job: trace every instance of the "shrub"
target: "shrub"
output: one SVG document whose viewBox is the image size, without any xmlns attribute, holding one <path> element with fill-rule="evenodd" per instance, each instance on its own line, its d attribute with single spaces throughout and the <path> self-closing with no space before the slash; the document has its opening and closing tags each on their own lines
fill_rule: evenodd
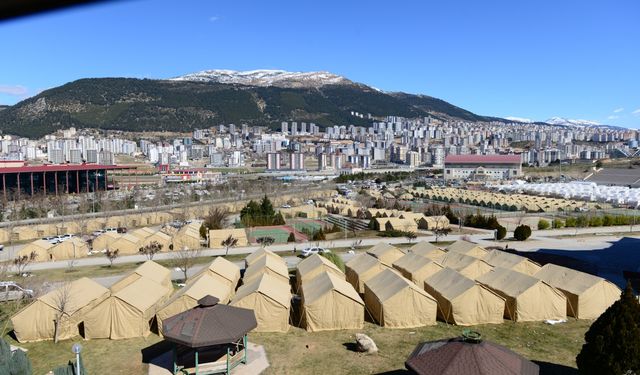
<svg viewBox="0 0 640 375">
<path fill-rule="evenodd" d="M 565 226 L 568 227 L 576 227 L 577 222 L 575 217 L 567 217 L 565 221 Z"/>
<path fill-rule="evenodd" d="M 517 227 L 516 228 L 514 232 L 514 238 L 519 241 L 524 241 L 530 237 L 531 233 L 531 228 L 527 225 L 521 225 Z"/>
<path fill-rule="evenodd" d="M 558 228 L 563 228 L 565 225 L 563 221 L 559 219 L 554 219 L 552 222 L 552 227 L 557 229 Z"/>
<path fill-rule="evenodd" d="M 602 226 L 611 226 L 615 224 L 615 218 L 610 215 L 605 215 L 604 214 Z"/>
<path fill-rule="evenodd" d="M 326 237 L 324 231 L 321 229 L 314 234 L 312 240 L 315 241 L 322 241 L 326 240 Z"/>
<path fill-rule="evenodd" d="M 207 234 L 208 230 L 204 223 L 200 226 L 199 231 L 200 236 L 202 239 L 206 239 L 207 238 Z"/>
<path fill-rule="evenodd" d="M 538 230 L 542 230 L 549 229 L 550 227 L 550 222 L 544 219 L 540 219 L 538 223 Z"/>
<path fill-rule="evenodd" d="M 497 233 L 496 238 L 498 239 L 496 240 L 501 240 L 505 238 L 507 233 L 507 231 L 505 227 L 500 225 L 497 229 L 496 227 Z"/>
<path fill-rule="evenodd" d="M 580 228 L 584 228 L 589 226 L 589 219 L 585 216 L 579 216 L 576 220 L 576 226 Z"/>
<path fill-rule="evenodd" d="M 295 236 L 293 232 L 291 232 L 288 237 L 287 241 L 288 243 L 295 242 Z"/>
<path fill-rule="evenodd" d="M 588 224 L 589 227 L 598 227 L 603 226 L 603 220 L 601 217 L 597 216 L 594 216 L 590 218 Z"/>
<path fill-rule="evenodd" d="M 14 352 L 11 352 L 10 346 L 4 339 L 0 338 L 0 374 L 17 375 L 32 375 L 32 370 L 31 363 L 24 351 L 18 350 Z"/>
</svg>

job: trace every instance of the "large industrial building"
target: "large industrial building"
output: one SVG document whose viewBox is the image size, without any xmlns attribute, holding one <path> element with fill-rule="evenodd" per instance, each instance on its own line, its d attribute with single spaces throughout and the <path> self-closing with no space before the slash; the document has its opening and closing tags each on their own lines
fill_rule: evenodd
<svg viewBox="0 0 640 375">
<path fill-rule="evenodd" d="M 447 155 L 444 161 L 444 180 L 502 180 L 522 177 L 521 155 Z"/>
</svg>

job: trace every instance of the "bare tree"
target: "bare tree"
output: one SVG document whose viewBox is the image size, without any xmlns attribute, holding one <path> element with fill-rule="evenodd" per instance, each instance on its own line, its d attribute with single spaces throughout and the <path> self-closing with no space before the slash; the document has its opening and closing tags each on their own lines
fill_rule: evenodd
<svg viewBox="0 0 640 375">
<path fill-rule="evenodd" d="M 112 250 L 110 249 L 106 249 L 105 253 L 104 253 L 107 258 L 109 261 L 109 267 L 112 267 L 114 262 L 117 258 L 119 255 L 119 249 Z"/>
<path fill-rule="evenodd" d="M 13 259 L 13 263 L 17 270 L 17 275 L 20 276 L 24 273 L 28 265 L 30 264 L 37 259 L 38 255 L 35 251 L 32 251 L 29 255 L 25 255 L 19 256 Z"/>
<path fill-rule="evenodd" d="M 233 237 L 232 235 L 229 235 L 226 239 L 221 242 L 221 245 L 226 248 L 225 256 L 227 256 L 229 252 L 229 249 L 237 246 L 238 242 L 238 239 Z"/>
<path fill-rule="evenodd" d="M 446 236 L 452 231 L 450 227 L 446 224 L 448 220 L 444 220 L 447 218 L 444 216 L 439 216 L 436 220 L 436 224 L 434 229 L 433 230 L 436 239 L 436 243 L 437 243 L 440 237 Z"/>
<path fill-rule="evenodd" d="M 227 209 L 218 207 L 213 207 L 209 209 L 208 214 L 204 218 L 203 224 L 210 230 L 223 229 L 227 220 L 229 216 L 229 213 Z"/>
<path fill-rule="evenodd" d="M 409 242 L 410 243 L 417 238 L 417 236 L 415 232 L 411 231 L 407 231 L 406 233 L 405 231 L 405 237 Z"/>
<path fill-rule="evenodd" d="M 69 311 L 71 295 L 71 283 L 65 283 L 59 288 L 54 292 L 54 297 L 53 299 L 55 311 L 54 328 L 54 343 L 58 343 L 61 329 L 61 325 L 64 319 L 65 319 L 65 315 L 69 315 Z"/>
<path fill-rule="evenodd" d="M 188 278 L 188 273 L 189 269 L 193 267 L 197 261 L 197 259 L 200 255 L 200 249 L 190 249 L 185 247 L 183 250 L 173 251 L 173 257 L 171 262 L 173 266 L 177 268 L 182 272 L 184 277 L 183 280 L 185 283 Z"/>
<path fill-rule="evenodd" d="M 163 245 L 156 241 L 153 241 L 148 244 L 144 246 L 139 248 L 139 253 L 144 255 L 148 258 L 146 259 L 152 260 L 155 254 L 161 251 L 163 247 Z"/>
</svg>

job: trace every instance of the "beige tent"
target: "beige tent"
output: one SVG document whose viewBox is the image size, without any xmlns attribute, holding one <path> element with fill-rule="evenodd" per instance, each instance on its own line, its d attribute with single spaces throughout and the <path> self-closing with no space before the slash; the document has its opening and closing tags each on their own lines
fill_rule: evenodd
<svg viewBox="0 0 640 375">
<path fill-rule="evenodd" d="M 85 338 L 90 339 L 100 338 L 121 339 L 137 337 L 146 337 L 151 331 L 156 312 L 172 293 L 172 289 L 158 283 L 146 277 L 141 277 L 117 292 L 112 291 L 112 295 L 103 301 L 87 314 L 85 322 Z"/>
<path fill-rule="evenodd" d="M 209 230 L 209 248 L 224 248 L 222 242 L 224 241 L 230 236 L 238 240 L 236 246 L 248 246 L 248 241 L 245 229 L 239 228 L 241 229 L 229 229 Z"/>
<path fill-rule="evenodd" d="M 233 295 L 237 286 L 241 276 L 240 267 L 222 257 L 216 257 L 213 261 L 203 268 L 195 275 L 190 279 L 193 280 L 197 279 L 200 275 L 207 274 L 213 277 L 230 288 L 231 292 L 231 295 Z"/>
<path fill-rule="evenodd" d="M 5 243 L 10 241 L 10 237 L 9 232 L 5 229 L 0 228 L 0 243 Z"/>
<path fill-rule="evenodd" d="M 14 240 L 19 241 L 32 240 L 43 236 L 38 236 L 37 230 L 30 226 L 20 226 L 13 228 L 12 233 Z"/>
<path fill-rule="evenodd" d="M 115 243 L 122 235 L 115 232 L 109 232 L 101 234 L 92 241 L 92 249 L 101 251 L 107 249 L 112 249 L 111 246 L 114 242 Z"/>
<path fill-rule="evenodd" d="M 575 270 L 551 264 L 547 264 L 540 269 L 534 276 L 561 290 L 567 298 L 567 315 L 580 319 L 596 319 L 612 304 L 620 298 L 621 290 L 614 284 L 605 279 Z"/>
<path fill-rule="evenodd" d="M 194 249 L 198 249 L 202 248 L 201 242 L 201 238 L 199 229 L 202 224 L 198 222 L 193 222 L 195 223 L 188 224 L 182 227 L 175 235 L 173 239 L 174 250 Z"/>
<path fill-rule="evenodd" d="M 164 304 L 158 311 L 156 315 L 158 326 L 158 331 L 162 333 L 162 323 L 165 319 L 190 309 L 198 305 L 197 301 L 205 296 L 210 295 L 219 299 L 219 303 L 224 304 L 228 303 L 232 294 L 232 290 L 227 283 L 221 282 L 219 278 L 215 277 L 207 273 L 199 276 L 188 283 L 168 300 Z"/>
<path fill-rule="evenodd" d="M 510 269 L 532 276 L 534 275 L 540 270 L 541 266 L 527 258 L 517 255 L 498 250 L 492 250 L 482 259 L 494 267 L 498 267 Z"/>
<path fill-rule="evenodd" d="M 488 254 L 486 250 L 480 246 L 474 243 L 462 240 L 458 240 L 446 248 L 447 252 L 452 252 L 461 253 L 466 255 L 475 257 L 481 259 Z"/>
<path fill-rule="evenodd" d="M 508 269 L 497 267 L 476 280 L 485 285 L 506 299 L 504 317 L 516 321 L 539 321 L 549 319 L 566 319 L 566 299 L 563 293 L 540 279 Z"/>
<path fill-rule="evenodd" d="M 236 294 L 231 303 L 234 306 L 250 309 L 254 311 L 258 325 L 255 332 L 286 332 L 289 328 L 289 321 L 291 301 L 291 296 L 290 285 L 268 274 L 263 274 L 258 277 L 254 278 L 251 283 L 245 284 L 237 290 Z"/>
<path fill-rule="evenodd" d="M 392 328 L 409 328 L 436 324 L 437 301 L 433 297 L 412 282 L 404 278 L 395 271 L 388 268 L 366 282 L 364 297 L 367 309 L 376 321 L 382 326 Z"/>
<path fill-rule="evenodd" d="M 49 253 L 53 260 L 61 260 L 78 258 L 87 257 L 89 249 L 87 243 L 81 239 L 77 237 L 73 237 L 57 244 L 49 249 Z"/>
<path fill-rule="evenodd" d="M 445 268 L 423 281 L 424 289 L 438 300 L 438 318 L 448 323 L 460 325 L 471 325 L 493 323 L 502 323 L 505 306 L 505 299 L 490 289 L 482 285 L 450 268 Z"/>
<path fill-rule="evenodd" d="M 346 279 L 344 273 L 332 262 L 323 256 L 317 254 L 313 254 L 298 264 L 296 271 L 296 290 L 299 290 L 301 285 L 306 282 L 311 280 L 321 273 L 326 272 L 332 273 L 336 276 L 342 279 Z"/>
<path fill-rule="evenodd" d="M 24 246 L 18 251 L 17 256 L 30 256 L 31 252 L 35 252 L 36 256 L 36 261 L 48 261 L 52 259 L 48 250 L 55 246 L 47 241 L 41 240 L 36 240 Z"/>
<path fill-rule="evenodd" d="M 388 267 L 384 265 L 376 258 L 368 254 L 360 254 L 349 260 L 345 265 L 345 272 L 347 280 L 356 290 L 360 294 L 364 293 L 364 283 L 384 270 Z"/>
<path fill-rule="evenodd" d="M 449 252 L 437 262 L 443 266 L 451 268 L 457 271 L 467 277 L 474 279 L 492 270 L 494 268 L 484 261 L 480 259 L 460 253 L 453 252 Z"/>
<path fill-rule="evenodd" d="M 142 240 L 134 235 L 126 233 L 119 237 L 109 245 L 109 249 L 114 250 L 119 250 L 119 254 L 122 255 L 138 254 L 139 250 L 142 246 Z"/>
<path fill-rule="evenodd" d="M 426 241 L 420 241 L 408 249 L 408 253 L 412 253 L 435 260 L 439 259 L 447 253 L 446 251 Z"/>
<path fill-rule="evenodd" d="M 242 279 L 244 284 L 250 283 L 252 279 L 264 273 L 269 274 L 276 278 L 280 279 L 282 282 L 289 283 L 289 273 L 287 265 L 280 259 L 269 256 L 263 256 L 246 269 Z"/>
<path fill-rule="evenodd" d="M 393 262 L 393 267 L 397 270 L 406 278 L 410 280 L 417 285 L 422 285 L 425 279 L 438 272 L 443 268 L 441 265 L 430 259 L 414 253 L 410 253 Z"/>
<path fill-rule="evenodd" d="M 389 267 L 398 259 L 405 255 L 405 253 L 393 246 L 387 243 L 379 242 L 379 243 L 367 250 L 366 253 L 378 259 L 380 262 Z"/>
<path fill-rule="evenodd" d="M 264 248 L 258 248 L 260 249 L 256 250 L 243 259 L 245 260 L 245 267 L 247 268 L 264 256 L 268 256 L 279 260 L 284 263 L 285 262 L 280 256 L 273 252 Z"/>
<path fill-rule="evenodd" d="M 137 237 L 142 240 L 143 240 L 148 237 L 155 233 L 156 231 L 148 227 L 142 227 L 129 232 L 131 234 Z"/>
<path fill-rule="evenodd" d="M 88 278 L 81 278 L 63 286 L 40 297 L 14 315 L 11 320 L 16 338 L 20 342 L 48 340 L 54 339 L 55 326 L 54 322 L 60 313 L 61 302 L 66 301 L 65 313 L 61 317 L 59 339 L 69 339 L 81 334 L 80 330 L 84 323 L 87 312 L 106 299 L 109 295 L 109 290 Z"/>
<path fill-rule="evenodd" d="M 384 224 L 384 229 L 381 228 L 380 230 L 396 230 L 408 232 L 416 232 L 418 229 L 418 224 L 413 220 L 409 218 L 408 219 L 404 219 L 396 217 L 385 219 L 386 221 Z"/>
<path fill-rule="evenodd" d="M 364 322 L 364 303 L 358 294 L 348 282 L 332 273 L 328 272 L 321 272 L 315 278 L 302 284 L 301 288 L 302 310 L 302 325 L 308 331 L 312 332 L 328 330 L 353 329 L 362 329 Z"/>
<path fill-rule="evenodd" d="M 111 286 L 112 293 L 115 293 L 131 284 L 141 278 L 147 278 L 167 288 L 172 289 L 171 274 L 170 270 L 150 260 L 145 262 L 132 272 L 122 278 Z"/>
<path fill-rule="evenodd" d="M 142 240 L 140 246 L 144 246 L 148 245 L 153 242 L 156 242 L 162 245 L 162 251 L 168 251 L 171 249 L 172 241 L 172 237 L 169 235 L 159 230 L 153 233 Z"/>
<path fill-rule="evenodd" d="M 429 216 L 427 217 L 422 217 L 417 220 L 419 230 L 420 229 L 430 230 L 448 228 L 450 224 L 449 219 L 445 216 Z"/>
</svg>

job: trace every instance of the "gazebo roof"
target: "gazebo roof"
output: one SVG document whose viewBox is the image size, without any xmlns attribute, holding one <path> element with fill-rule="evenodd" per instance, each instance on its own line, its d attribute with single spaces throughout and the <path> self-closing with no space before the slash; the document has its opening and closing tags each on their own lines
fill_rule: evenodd
<svg viewBox="0 0 640 375">
<path fill-rule="evenodd" d="M 211 346 L 236 342 L 253 329 L 257 327 L 257 322 L 253 310 L 218 304 L 219 300 L 215 297 L 208 295 L 198 301 L 198 306 L 169 318 L 163 321 L 163 334 L 166 340 L 193 348 Z"/>
</svg>

